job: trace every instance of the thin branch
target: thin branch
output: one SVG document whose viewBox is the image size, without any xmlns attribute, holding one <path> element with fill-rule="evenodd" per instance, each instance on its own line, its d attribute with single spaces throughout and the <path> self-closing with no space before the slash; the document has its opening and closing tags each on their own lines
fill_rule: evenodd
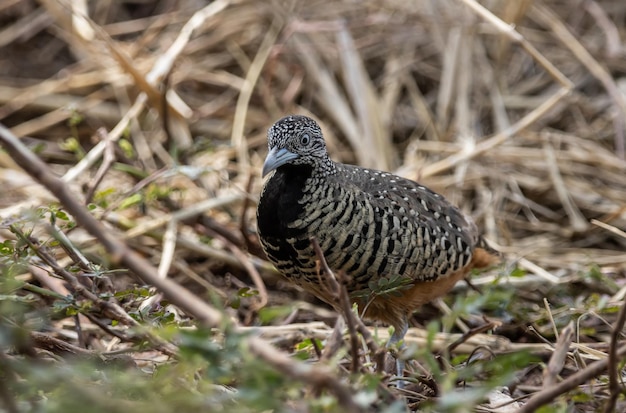
<svg viewBox="0 0 626 413">
<path fill-rule="evenodd" d="M 610 396 L 605 407 L 605 413 L 610 413 L 614 411 L 616 401 L 622 390 L 618 373 L 618 365 L 620 361 L 617 352 L 617 347 L 620 336 L 626 320 L 626 300 L 624 300 L 621 306 L 618 318 L 615 323 L 612 330 L 608 359 L 608 366 L 609 382 Z"/>
<path fill-rule="evenodd" d="M 337 282 L 333 275 L 330 277 L 330 282 L 334 283 L 330 288 L 341 288 L 342 291 L 339 297 L 341 301 L 342 296 L 344 300 L 339 302 L 343 309 L 342 312 L 347 312 L 348 315 L 343 314 L 348 323 L 351 318 L 357 333 L 358 332 L 362 336 L 369 350 L 374 356 L 376 363 L 378 373 L 382 372 L 384 365 L 384 358 L 386 353 L 386 349 L 379 346 L 374 339 L 373 335 L 368 328 L 363 322 L 360 317 L 356 317 L 351 310 L 349 295 L 343 282 L 341 286 Z M 323 268 L 331 274 L 333 273 L 328 266 L 323 256 L 323 253 L 315 238 L 311 238 L 311 242 L 322 264 Z M 354 337 L 349 325 L 349 329 L 351 332 L 351 339 Z"/>
<path fill-rule="evenodd" d="M 343 343 L 343 331 L 345 327 L 345 321 L 343 317 L 339 316 L 336 321 L 332 333 L 328 337 L 321 356 L 319 356 L 321 361 L 330 360 L 337 352 L 341 347 Z M 312 342 L 316 344 L 316 339 L 311 338 Z"/>
<path fill-rule="evenodd" d="M 14 234 L 28 245 L 46 265 L 50 267 L 55 274 L 61 277 L 69 284 L 72 291 L 80 296 L 85 298 L 90 301 L 107 316 L 127 326 L 138 327 L 139 323 L 127 314 L 122 307 L 116 303 L 104 300 L 91 291 L 78 281 L 78 278 L 61 266 L 36 240 L 31 237 L 27 236 L 20 230 L 14 226 L 11 226 L 11 230 Z M 132 340 L 126 337 L 123 338 L 130 341 L 145 340 L 152 343 L 160 350 L 169 355 L 173 355 L 177 353 L 177 349 L 174 345 L 163 340 L 147 332 L 143 333 L 138 333 L 136 337 Z M 87 312 L 83 314 L 92 321 L 100 326 L 104 325 L 94 315 Z"/>
<path fill-rule="evenodd" d="M 244 131 L 245 121 L 254 89 L 261 75 L 262 71 L 280 32 L 281 24 L 278 19 L 274 21 L 265 35 L 256 55 L 247 72 L 245 81 L 241 90 L 236 104 L 231 137 L 231 144 L 236 150 L 239 168 L 243 172 L 250 170 L 250 162 L 248 152 L 248 144 L 246 139 L 244 139 Z"/>
<path fill-rule="evenodd" d="M 299 362 L 295 362 L 282 352 L 278 351 L 262 340 L 256 337 L 251 337 L 248 343 L 250 350 L 255 354 L 263 359 L 280 372 L 286 376 L 312 385 L 317 388 L 326 389 L 336 395 L 338 403 L 343 407 L 344 411 L 351 413 L 360 413 L 365 410 L 357 404 L 353 397 L 353 394 L 350 388 L 340 381 L 336 374 L 326 366 L 317 365 L 315 366 Z"/>
<path fill-rule="evenodd" d="M 104 148 L 103 161 L 94 178 L 87 192 L 85 204 L 91 203 L 96 190 L 115 161 L 115 142 L 110 137 L 104 128 L 100 128 L 97 130 L 97 134 L 100 138 L 100 142 L 104 142 L 105 147 Z"/>
<path fill-rule="evenodd" d="M 257 269 L 253 264 L 249 256 L 247 255 L 235 244 L 221 235 L 207 228 L 212 234 L 212 236 L 221 240 L 231 252 L 240 262 L 252 280 L 259 293 L 259 301 L 252 306 L 252 310 L 256 311 L 266 306 L 269 299 L 268 292 L 262 277 Z"/>
<path fill-rule="evenodd" d="M 38 241 L 26 235 L 16 226 L 12 225 L 11 230 L 18 238 L 25 242 L 32 251 L 34 251 L 41 260 L 52 269 L 55 274 L 63 278 L 70 286 L 73 291 L 83 297 L 91 301 L 106 313 L 106 315 L 128 326 L 136 326 L 139 324 L 124 311 L 121 307 L 114 303 L 106 301 L 102 299 L 82 285 L 74 275 L 60 266 L 56 260 L 43 248 L 40 245 Z"/>
<path fill-rule="evenodd" d="M 74 345 L 41 332 L 31 331 L 30 336 L 35 346 L 52 352 L 53 353 L 61 355 L 84 356 L 91 357 L 95 357 L 99 355 L 96 351 L 85 349 Z"/>
<path fill-rule="evenodd" d="M 239 225 L 239 229 L 247 249 L 250 253 L 254 249 L 254 245 L 252 243 L 248 234 L 247 226 L 248 224 L 247 212 L 251 202 L 251 196 L 247 196 L 243 198 L 242 212 L 240 216 Z M 246 195 L 252 193 L 252 186 L 256 177 L 251 173 L 250 173 L 247 180 L 245 190 Z"/>
<path fill-rule="evenodd" d="M 571 321 L 562 331 L 558 338 L 554 351 L 550 359 L 547 367 L 544 371 L 544 379 L 543 383 L 544 387 L 553 387 L 557 382 L 557 377 L 563 368 L 568 352 L 571 343 L 574 336 L 574 325 Z"/>
<path fill-rule="evenodd" d="M 315 237 L 311 237 L 310 240 L 323 270 L 330 285 L 329 289 L 333 296 L 338 300 L 342 314 L 347 324 L 350 337 L 352 361 L 352 365 L 351 369 L 352 373 L 357 373 L 359 369 L 359 347 L 357 334 L 355 324 L 355 316 L 351 309 L 349 297 L 346 289 L 344 283 L 338 283 L 334 273 L 329 267 L 325 259 L 324 254 Z"/>
<path fill-rule="evenodd" d="M 466 332 L 460 337 L 448 346 L 445 350 L 445 354 L 451 354 L 454 349 L 468 340 L 473 336 L 480 334 L 498 327 L 502 324 L 497 321 L 491 321 L 487 323 L 476 327 L 471 329 Z M 444 352 L 442 351 L 437 355 L 440 355 Z"/>
<path fill-rule="evenodd" d="M 609 363 L 609 357 L 595 362 L 564 380 L 558 384 L 544 389 L 536 393 L 531 397 L 528 400 L 517 413 L 528 413 L 535 412 L 538 408 L 551 402 L 557 397 L 565 393 L 574 389 L 581 384 L 589 380 L 598 376 L 607 370 Z M 616 357 L 621 357 L 626 355 L 626 344 L 616 351 Z"/>
</svg>

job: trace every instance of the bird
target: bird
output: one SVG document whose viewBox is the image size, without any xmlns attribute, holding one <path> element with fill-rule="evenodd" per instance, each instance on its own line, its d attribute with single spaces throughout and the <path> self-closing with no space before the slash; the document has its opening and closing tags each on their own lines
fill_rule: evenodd
<svg viewBox="0 0 626 413">
<path fill-rule="evenodd" d="M 260 242 L 269 260 L 286 279 L 336 308 L 336 299 L 321 281 L 319 259 L 311 240 L 317 241 L 330 270 L 342 273 L 352 302 L 365 311 L 364 317 L 392 325 L 394 330 L 386 346 L 403 345 L 411 314 L 424 304 L 444 295 L 473 269 L 493 266 L 500 261 L 500 254 L 486 243 L 472 219 L 463 213 L 441 195 L 416 182 L 387 172 L 336 162 L 330 158 L 320 126 L 310 116 L 290 115 L 277 120 L 267 131 L 269 151 L 263 165 L 262 177 L 272 174 L 264 183 L 257 208 L 257 228 Z M 391 293 L 376 294 L 377 285 L 397 285 Z M 396 357 L 397 376 L 403 377 L 405 363 Z"/>
</svg>

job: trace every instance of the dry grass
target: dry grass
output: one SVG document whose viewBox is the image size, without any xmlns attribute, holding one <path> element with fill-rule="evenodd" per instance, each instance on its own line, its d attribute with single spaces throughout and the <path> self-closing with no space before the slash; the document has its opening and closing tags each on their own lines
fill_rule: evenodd
<svg viewBox="0 0 626 413">
<path fill-rule="evenodd" d="M 518 308 L 527 308 L 528 319 L 503 320 L 503 336 L 475 336 L 455 349 L 465 354 L 482 345 L 494 351 L 513 351 L 522 347 L 549 358 L 560 332 L 571 320 L 586 320 L 594 335 L 575 330 L 566 363 L 571 373 L 577 358 L 606 359 L 610 347 L 618 344 L 608 336 L 616 315 L 597 315 L 602 308 L 622 306 L 626 292 L 626 160 L 626 3 L 619 0 L 573 2 L 556 0 L 484 1 L 482 6 L 472 0 L 416 1 L 216 1 L 206 7 L 202 2 L 91 2 L 67 0 L 11 0 L 0 4 L 0 121 L 41 157 L 83 201 L 96 203 L 95 215 L 157 266 L 160 277 L 169 277 L 200 295 L 216 294 L 228 302 L 239 288 L 250 287 L 260 292 L 229 313 L 243 325 L 257 325 L 260 307 L 297 302 L 291 315 L 262 330 L 284 348 L 305 337 L 326 337 L 332 329 L 316 323 L 293 324 L 334 317 L 283 283 L 261 254 L 255 235 L 254 206 L 262 183 L 259 174 L 265 151 L 265 131 L 272 122 L 287 113 L 303 113 L 320 119 L 335 160 L 399 172 L 445 194 L 475 218 L 491 242 L 507 255 L 506 268 L 474 277 L 475 285 L 514 288 Z M 19 168 L 5 152 L 0 152 L 0 217 L 8 219 L 26 208 L 47 205 L 54 199 Z M 86 255 L 101 251 L 90 235 L 72 230 L 69 237 Z M 22 277 L 63 294 L 62 286 L 47 286 L 40 275 L 28 273 Z M 530 394 L 537 388 L 521 379 L 521 393 Z M 126 206 L 132 194 L 141 194 L 140 202 Z M 0 240 L 14 238 L 8 231 L 0 229 Z M 590 305 L 592 295 L 604 304 Z M 429 318 L 427 310 L 415 320 Z"/>
</svg>

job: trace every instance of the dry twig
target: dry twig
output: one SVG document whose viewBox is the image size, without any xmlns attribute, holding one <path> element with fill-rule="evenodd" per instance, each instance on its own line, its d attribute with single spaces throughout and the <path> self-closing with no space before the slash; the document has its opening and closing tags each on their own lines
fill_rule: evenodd
<svg viewBox="0 0 626 413">
<path fill-rule="evenodd" d="M 571 342 L 574 336 L 574 325 L 571 321 L 562 332 L 558 338 L 555 348 L 547 367 L 544 372 L 544 379 L 543 383 L 544 387 L 553 387 L 557 382 L 557 377 L 563 368 Z"/>
<path fill-rule="evenodd" d="M 554 400 L 559 396 L 574 389 L 581 384 L 598 376 L 607 370 L 610 360 L 606 358 L 590 364 L 585 368 L 576 373 L 559 383 L 551 387 L 546 388 L 532 395 L 520 409 L 517 413 L 530 413 L 535 411 L 540 407 Z M 626 346 L 621 346 L 615 353 L 617 357 L 623 357 L 626 353 Z"/>
<path fill-rule="evenodd" d="M 350 338 L 352 361 L 352 366 L 351 370 L 354 375 L 359 371 L 359 364 L 360 360 L 359 351 L 359 341 L 356 333 L 356 317 L 352 310 L 348 293 L 342 279 L 341 284 L 337 281 L 334 273 L 329 267 L 325 259 L 323 252 L 316 239 L 313 236 L 310 240 L 317 256 L 326 281 L 329 285 L 328 289 L 331 294 L 339 304 L 339 308 L 347 324 Z"/>
<path fill-rule="evenodd" d="M 626 300 L 624 300 L 621 305 L 617 320 L 612 328 L 610 346 L 609 345 L 608 364 L 609 385 L 610 395 L 605 406 L 605 413 L 610 413 L 614 411 L 616 402 L 623 389 L 621 385 L 621 380 L 618 371 L 618 367 L 621 361 L 620 359 L 623 355 L 618 355 L 618 347 L 619 339 L 622 335 L 622 331 L 626 320 Z"/>
</svg>

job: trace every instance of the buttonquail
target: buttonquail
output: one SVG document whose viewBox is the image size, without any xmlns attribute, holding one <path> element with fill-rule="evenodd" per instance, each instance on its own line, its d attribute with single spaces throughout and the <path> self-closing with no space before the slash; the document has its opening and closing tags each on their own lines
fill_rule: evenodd
<svg viewBox="0 0 626 413">
<path fill-rule="evenodd" d="M 389 344 L 401 342 L 408 328 L 408 318 L 418 307 L 446 293 L 472 269 L 490 266 L 498 261 L 498 254 L 485 243 L 472 220 L 440 195 L 413 181 L 385 172 L 333 162 L 328 155 L 321 129 L 315 121 L 307 117 L 294 115 L 280 119 L 268 131 L 269 152 L 263 167 L 263 176 L 275 171 L 264 185 L 257 211 L 258 229 L 261 243 L 269 259 L 286 278 L 332 305 L 336 305 L 329 293 L 320 283 L 318 259 L 311 242 L 311 236 L 316 238 L 331 270 L 344 273 L 348 280 L 347 290 L 360 309 L 366 308 L 365 316 L 391 324 L 395 328 Z M 373 289 L 381 279 L 394 280 L 400 287 L 394 293 L 376 295 Z M 403 362 L 397 362 L 398 376 L 403 374 Z"/>
</svg>

